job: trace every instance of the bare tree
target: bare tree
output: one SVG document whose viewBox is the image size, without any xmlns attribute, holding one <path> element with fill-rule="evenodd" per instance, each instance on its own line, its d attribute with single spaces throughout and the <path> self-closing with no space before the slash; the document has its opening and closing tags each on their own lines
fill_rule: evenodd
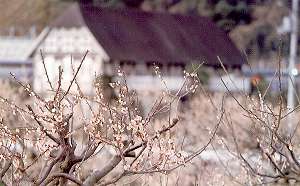
<svg viewBox="0 0 300 186">
<path fill-rule="evenodd" d="M 287 183 L 294 182 L 299 182 L 300 169 L 299 152 L 297 145 L 299 139 L 298 132 L 299 121 L 294 121 L 296 126 L 288 136 L 286 133 L 288 126 L 289 128 L 287 118 L 299 108 L 298 104 L 293 110 L 287 109 L 283 97 L 281 63 L 281 55 L 279 52 L 278 69 L 274 75 L 272 80 L 268 85 L 266 90 L 260 90 L 257 85 L 258 97 L 256 98 L 252 98 L 244 94 L 244 101 L 239 100 L 236 95 L 230 91 L 224 81 L 222 80 L 224 86 L 227 88 L 228 94 L 242 110 L 244 116 L 250 119 L 250 124 L 249 133 L 251 133 L 248 140 L 252 141 L 252 143 L 256 143 L 257 149 L 255 150 L 247 151 L 241 148 L 236 129 L 232 124 L 231 120 L 227 120 L 226 125 L 228 125 L 232 139 L 222 140 L 228 152 L 235 157 L 234 159 L 240 162 L 240 168 L 246 171 L 252 182 L 258 184 L 265 184 L 283 181 Z M 278 81 L 279 87 L 279 95 L 273 105 L 267 101 L 266 97 L 273 81 Z M 223 65 L 221 61 L 220 62 L 225 72 L 228 73 Z M 224 116 L 226 119 L 229 115 L 225 112 Z M 299 103 L 299 98 L 297 97 Z"/>
</svg>

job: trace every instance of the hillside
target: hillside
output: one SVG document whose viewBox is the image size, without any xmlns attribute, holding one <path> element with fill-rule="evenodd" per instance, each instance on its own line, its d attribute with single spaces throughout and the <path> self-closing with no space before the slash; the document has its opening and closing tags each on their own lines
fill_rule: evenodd
<svg viewBox="0 0 300 186">
<path fill-rule="evenodd" d="M 44 26 L 61 12 L 67 6 L 68 2 L 63 2 L 56 0 L 8 0 L 10 1 L 4 0 L 0 0 L 0 10 L 1 14 L 0 19 L 0 31 L 3 35 L 3 33 L 7 33 L 10 27 L 15 27 L 17 34 L 22 34 L 27 32 L 32 25 L 36 26 L 38 32 L 41 31 Z"/>
</svg>

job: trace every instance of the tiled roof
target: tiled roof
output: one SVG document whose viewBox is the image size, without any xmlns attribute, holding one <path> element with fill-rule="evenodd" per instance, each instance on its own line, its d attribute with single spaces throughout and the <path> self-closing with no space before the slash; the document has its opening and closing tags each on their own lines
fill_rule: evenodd
<svg viewBox="0 0 300 186">
<path fill-rule="evenodd" d="M 204 61 L 207 65 L 218 66 L 218 55 L 226 66 L 240 67 L 245 61 L 240 52 L 226 34 L 207 18 L 198 16 L 193 16 L 177 15 L 165 13 L 147 12 L 129 9 L 112 9 L 96 7 L 91 5 L 76 3 L 68 9 L 56 20 L 51 25 L 51 27 L 63 27 L 67 28 L 74 27 L 87 26 L 97 40 L 107 53 L 110 58 L 116 60 L 126 60 L 140 62 L 183 63 L 188 63 L 192 62 L 201 63 Z"/>
</svg>

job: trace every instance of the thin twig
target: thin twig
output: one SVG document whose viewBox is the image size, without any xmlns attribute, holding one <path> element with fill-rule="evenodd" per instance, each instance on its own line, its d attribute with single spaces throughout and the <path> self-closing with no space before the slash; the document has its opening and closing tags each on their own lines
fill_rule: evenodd
<svg viewBox="0 0 300 186">
<path fill-rule="evenodd" d="M 47 70 L 45 63 L 44 57 L 41 49 L 40 48 L 40 53 L 42 60 L 43 65 L 45 73 L 45 74 L 47 78 L 48 83 L 51 89 L 51 90 L 55 90 L 54 89 L 50 80 Z"/>
<path fill-rule="evenodd" d="M 53 136 L 52 134 L 48 133 L 44 126 L 38 119 L 36 115 L 30 105 L 27 105 L 28 110 L 29 110 L 37 123 L 41 128 L 41 129 L 46 135 L 47 136 L 52 140 L 58 144 L 60 144 L 60 140 Z"/>
<path fill-rule="evenodd" d="M 63 99 L 69 92 L 72 86 L 72 85 L 76 78 L 78 74 L 85 59 L 89 51 L 87 50 L 82 59 L 78 68 L 77 69 L 77 70 L 74 76 L 73 75 L 73 79 L 72 79 L 66 92 L 65 92 L 60 100 L 64 100 Z"/>
</svg>

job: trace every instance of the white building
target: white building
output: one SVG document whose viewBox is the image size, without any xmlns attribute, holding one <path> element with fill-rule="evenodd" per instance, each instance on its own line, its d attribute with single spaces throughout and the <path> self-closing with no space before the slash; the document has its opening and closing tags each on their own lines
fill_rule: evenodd
<svg viewBox="0 0 300 186">
<path fill-rule="evenodd" d="M 157 78 L 153 76 L 153 63 L 159 65 L 170 90 L 175 90 L 179 87 L 182 80 L 182 72 L 185 67 L 193 63 L 203 63 L 215 67 L 220 66 L 216 56 L 220 56 L 225 66 L 236 68 L 240 68 L 244 61 L 240 53 L 225 33 L 215 26 L 211 21 L 206 18 L 195 16 L 172 15 L 165 13 L 153 13 L 130 9 L 120 10 L 96 7 L 89 3 L 75 3 L 64 12 L 53 22 L 49 26 L 44 32 L 48 32 L 33 54 L 34 60 L 34 89 L 38 92 L 45 92 L 49 89 L 40 53 L 39 51 L 42 50 L 48 72 L 51 82 L 57 82 L 58 78 L 58 66 L 62 66 L 64 70 L 63 86 L 67 86 L 74 75 L 71 62 L 71 55 L 75 70 L 87 50 L 89 51 L 78 77 L 79 83 L 85 93 L 89 94 L 93 94 L 93 81 L 98 74 L 106 74 L 114 76 L 119 66 L 126 72 L 129 86 L 133 86 L 137 89 L 144 90 L 156 90 L 162 88 L 161 83 Z"/>
</svg>

